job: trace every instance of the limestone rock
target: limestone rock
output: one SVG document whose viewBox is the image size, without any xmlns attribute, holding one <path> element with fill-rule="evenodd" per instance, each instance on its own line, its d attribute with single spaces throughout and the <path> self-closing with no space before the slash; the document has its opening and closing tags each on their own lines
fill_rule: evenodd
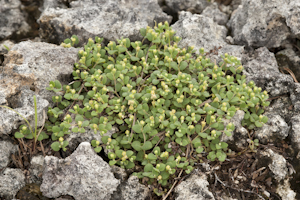
<svg viewBox="0 0 300 200">
<path fill-rule="evenodd" d="M 171 17 L 164 13 L 163 13 L 156 0 L 99 0 L 79 0 L 70 2 L 70 8 L 57 7 L 57 5 L 54 7 L 49 6 L 45 8 L 39 20 L 40 28 L 40 36 L 50 42 L 58 44 L 74 34 L 80 36 L 80 44 L 86 43 L 87 40 L 96 36 L 102 37 L 107 40 L 112 40 L 121 39 L 121 37 L 128 38 L 131 40 L 139 40 L 143 37 L 139 33 L 140 28 L 144 28 L 147 26 L 153 26 L 155 20 L 157 23 L 167 21 L 171 22 Z"/>
<path fill-rule="evenodd" d="M 7 199 L 13 199 L 16 194 L 21 188 L 25 186 L 25 176 L 22 171 L 21 169 L 15 169 L 7 168 L 1 173 L 0 174 L 0 198 Z"/>
<path fill-rule="evenodd" d="M 68 195 L 72 196 L 77 200 L 92 200 L 96 199 L 101 200 L 108 200 L 119 185 L 119 180 L 116 180 L 108 164 L 100 157 L 96 154 L 91 146 L 89 142 L 83 142 L 78 147 L 70 156 L 64 159 L 59 159 L 53 156 L 46 156 L 44 164 L 43 181 L 40 189 L 41 189 L 43 195 L 49 198 L 55 198 L 64 195 Z"/>
<path fill-rule="evenodd" d="M 2 169 L 8 165 L 11 159 L 11 154 L 17 152 L 18 146 L 13 144 L 9 141 L 8 141 L 2 140 L 4 141 L 0 141 L 0 169 Z"/>
</svg>

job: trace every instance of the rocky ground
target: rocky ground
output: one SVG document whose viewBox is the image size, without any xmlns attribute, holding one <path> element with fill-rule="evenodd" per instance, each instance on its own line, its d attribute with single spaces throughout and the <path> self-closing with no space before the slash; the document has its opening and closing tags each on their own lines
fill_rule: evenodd
<svg viewBox="0 0 300 200">
<path fill-rule="evenodd" d="M 0 0 L 0 105 L 9 106 L 24 116 L 30 123 L 34 122 L 34 112 L 33 95 L 37 95 L 39 126 L 43 126 L 48 108 L 52 104 L 52 92 L 45 89 L 51 80 L 58 80 L 65 85 L 70 82 L 74 63 L 78 61 L 76 48 L 64 48 L 58 45 L 65 39 L 73 35 L 79 36 L 81 46 L 88 38 L 98 36 L 104 38 L 104 42 L 125 37 L 135 40 L 140 40 L 139 29 L 148 26 L 154 26 L 154 20 L 158 22 L 170 21 L 177 35 L 183 38 L 181 47 L 194 46 L 197 50 L 204 46 L 208 57 L 216 59 L 225 52 L 241 59 L 247 80 L 252 80 L 270 95 L 270 104 L 265 113 L 269 119 L 266 125 L 253 131 L 249 131 L 240 125 L 244 113 L 237 112 L 233 120 L 236 128 L 232 137 L 228 139 L 229 147 L 234 151 L 224 163 L 210 162 L 204 158 L 190 175 L 179 176 L 172 182 L 174 186 L 166 198 L 153 195 L 151 185 L 143 184 L 128 171 L 108 165 L 106 155 L 96 155 L 89 142 L 100 137 L 92 133 L 74 134 L 68 138 L 70 144 L 67 152 L 53 152 L 50 146 L 51 140 L 40 142 L 36 147 L 36 151 L 32 152 L 32 141 L 28 140 L 15 139 L 14 134 L 20 125 L 26 123 L 16 113 L 0 107 L 0 199 L 13 199 L 28 200 L 49 199 L 64 200 L 68 199 L 115 200 L 135 200 L 154 199 L 199 200 L 214 199 L 218 200 L 251 199 L 278 199 L 287 200 L 300 199 L 300 153 L 300 86 L 297 80 L 300 80 L 300 0 L 215 0 L 137 0 Z M 257 149 L 251 148 L 250 141 L 257 138 L 260 144 Z"/>
</svg>

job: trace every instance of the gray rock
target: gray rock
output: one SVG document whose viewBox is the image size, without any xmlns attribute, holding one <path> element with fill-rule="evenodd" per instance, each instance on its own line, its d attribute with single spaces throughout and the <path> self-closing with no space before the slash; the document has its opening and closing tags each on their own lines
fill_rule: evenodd
<svg viewBox="0 0 300 200">
<path fill-rule="evenodd" d="M 226 127 L 229 122 L 233 123 L 235 127 L 235 129 L 232 134 L 232 135 L 228 137 L 227 135 L 223 134 L 220 139 L 220 140 L 229 144 L 230 148 L 230 149 L 235 150 L 244 149 L 247 145 L 248 133 L 247 129 L 242 126 L 241 123 L 244 118 L 244 111 L 240 110 L 238 110 L 233 117 L 229 120 L 224 119 L 224 124 Z"/>
<path fill-rule="evenodd" d="M 65 39 L 75 34 L 79 36 L 81 44 L 86 43 L 88 38 L 93 38 L 96 36 L 102 37 L 107 40 L 114 40 L 122 38 L 120 37 L 128 38 L 131 40 L 139 40 L 143 38 L 139 33 L 140 28 L 144 28 L 147 26 L 154 26 L 154 20 L 157 22 L 162 22 L 166 21 L 171 22 L 171 17 L 164 13 L 163 13 L 156 0 L 106 0 L 97 1 L 95 0 L 80 0 L 76 1 L 71 1 L 69 9 L 46 7 L 38 21 L 40 25 L 40 36 L 50 42 L 55 43 L 60 43 Z"/>
<path fill-rule="evenodd" d="M 270 114 L 265 113 L 264 115 L 266 115 L 269 119 L 267 123 L 263 126 L 255 131 L 255 137 L 260 140 L 259 141 L 260 143 L 264 143 L 265 144 L 270 142 L 272 142 L 270 143 L 279 142 L 285 139 L 288 135 L 288 134 L 290 127 L 280 115 L 276 115 Z"/>
<path fill-rule="evenodd" d="M 291 122 L 291 132 L 290 130 L 291 141 L 294 149 L 299 151 L 300 149 L 300 131 L 299 133 L 300 127 L 300 115 L 298 114 L 299 115 L 294 115 L 291 119 L 290 124 Z"/>
<path fill-rule="evenodd" d="M 35 156 L 31 159 L 29 171 L 30 173 L 30 183 L 41 184 L 42 182 L 43 167 L 44 161 L 44 156 L 40 155 L 36 156 Z"/>
<path fill-rule="evenodd" d="M 283 184 L 278 185 L 277 190 L 276 188 L 276 193 L 282 198 L 280 199 L 289 200 L 294 200 L 296 199 L 296 195 L 297 193 L 292 190 L 288 179 L 287 179 L 283 181 Z"/>
<path fill-rule="evenodd" d="M 205 8 L 201 14 L 205 16 L 213 19 L 213 21 L 220 25 L 226 25 L 226 24 L 228 20 L 228 16 L 224 13 L 219 10 L 218 5 L 217 3 L 214 3 L 209 6 Z"/>
<path fill-rule="evenodd" d="M 230 27 L 236 44 L 241 44 L 248 45 L 254 47 L 261 47 L 274 48 L 282 46 L 287 42 L 288 37 L 293 37 L 299 38 L 300 31 L 299 27 L 300 27 L 299 15 L 300 9 L 300 2 L 291 0 L 287 1 L 259 0 L 255 1 L 249 0 L 244 0 L 237 10 L 232 14 L 231 18 L 228 23 L 228 27 Z"/>
<path fill-rule="evenodd" d="M 59 159 L 53 156 L 46 156 L 44 164 L 43 182 L 40 188 L 44 196 L 51 198 L 55 198 L 64 195 L 71 195 L 77 200 L 95 200 L 93 199 L 104 200 L 109 199 L 114 191 L 116 191 L 120 181 L 115 178 L 108 164 L 100 157 L 96 154 L 91 146 L 89 142 L 83 142 L 78 147 L 70 156 L 65 159 Z"/>
<path fill-rule="evenodd" d="M 22 171 L 21 169 L 15 169 L 7 168 L 1 173 L 0 174 L 0 198 L 7 199 L 13 199 L 17 193 L 21 188 L 25 186 L 25 176 Z"/>
<path fill-rule="evenodd" d="M 13 129 L 17 129 L 20 125 L 24 124 L 28 126 L 24 119 L 16 113 L 17 112 L 29 121 L 31 127 L 34 132 L 35 122 L 34 118 L 35 114 L 34 101 L 33 96 L 36 95 L 37 101 L 38 127 L 40 127 L 44 124 L 44 120 L 47 118 L 46 113 L 49 103 L 44 99 L 37 95 L 32 91 L 29 88 L 23 87 L 23 90 L 16 94 L 12 97 L 8 99 L 9 107 L 13 108 L 16 112 L 9 109 L 1 107 L 0 110 L 0 135 L 10 134 Z M 8 88 L 2 88 L 5 89 L 15 89 L 13 84 Z M 0 76 L 1 78 L 1 73 Z"/>
<path fill-rule="evenodd" d="M 244 50 L 243 46 L 230 45 L 225 42 L 226 38 L 227 29 L 223 26 L 221 26 L 216 23 L 210 18 L 202 15 L 194 14 L 194 15 L 189 12 L 182 11 L 179 16 L 179 20 L 171 27 L 176 31 L 176 35 L 182 37 L 182 39 L 179 44 L 180 48 L 185 48 L 189 46 L 194 46 L 197 53 L 199 49 L 203 47 L 206 52 L 215 51 L 213 50 L 217 49 L 216 55 L 212 54 L 207 55 L 212 61 L 216 60 L 217 62 L 221 61 L 219 56 L 225 53 L 241 58 Z"/>
<path fill-rule="evenodd" d="M 145 186 L 139 183 L 139 181 L 138 177 L 134 176 L 131 176 L 127 181 L 120 184 L 117 191 L 113 194 L 111 200 L 144 200 L 148 197 L 150 196 L 150 190 Z"/>
<path fill-rule="evenodd" d="M 282 156 L 270 149 L 268 149 L 259 153 L 261 158 L 259 159 L 260 165 L 266 166 L 270 169 L 272 176 L 278 183 L 285 179 L 287 179 L 289 175 L 292 175 L 289 172 L 289 168 L 287 167 L 287 163 L 284 157 Z"/>
<path fill-rule="evenodd" d="M 257 86 L 262 88 L 262 89 L 267 91 L 271 97 L 294 92 L 293 91 L 294 85 L 294 81 L 290 75 L 283 74 L 279 72 L 277 63 L 274 54 L 269 51 L 265 46 L 256 50 L 253 55 L 249 55 L 245 54 L 243 57 L 242 61 L 244 68 L 243 74 L 246 75 L 247 82 L 253 80 Z"/>
<path fill-rule="evenodd" d="M 44 89 L 49 86 L 49 81 L 58 80 L 63 84 L 67 84 L 71 81 L 70 76 L 73 71 L 73 67 L 78 58 L 77 54 L 78 50 L 74 48 L 65 48 L 56 45 L 39 42 L 26 41 L 15 45 L 9 52 L 3 64 L 4 65 L 2 73 L 0 75 L 0 87 L 1 85 L 0 93 L 4 93 L 6 98 L 11 98 L 22 89 L 23 86 L 28 86 L 44 98 L 50 102 L 52 102 L 52 97 L 55 93 Z"/>
<path fill-rule="evenodd" d="M 4 141 L 0 141 L 0 169 L 2 169 L 8 165 L 11 159 L 11 154 L 16 153 L 18 149 L 18 145 L 14 145 L 9 141 L 2 140 Z"/>
<path fill-rule="evenodd" d="M 126 170 L 122 168 L 115 165 L 113 165 L 112 164 L 111 169 L 114 175 L 117 179 L 121 180 L 121 182 L 125 182 L 127 177 L 127 175 Z"/>
<path fill-rule="evenodd" d="M 209 190 L 208 187 L 209 183 L 208 183 L 206 175 L 204 174 L 200 176 L 196 175 L 197 174 L 192 174 L 189 178 L 184 181 L 183 181 L 175 188 L 175 192 L 178 196 L 177 195 L 176 200 L 210 200 L 208 199 L 213 200 L 215 199 L 213 195 Z"/>
<path fill-rule="evenodd" d="M 286 68 L 285 67 L 290 69 L 294 74 L 297 80 L 300 81 L 300 74 L 299 70 L 300 62 L 300 57 L 295 53 L 293 49 L 285 49 L 281 51 L 280 50 L 277 54 L 276 52 L 276 59 L 280 69 Z M 285 73 L 287 71 L 281 70 Z"/>
<path fill-rule="evenodd" d="M 210 5 L 210 3 L 206 0 L 166 0 L 166 2 L 167 6 L 175 12 L 184 11 L 189 11 L 193 13 L 198 13 L 198 14 L 202 12 L 206 7 Z"/>
<path fill-rule="evenodd" d="M 89 144 L 92 140 L 96 140 L 100 142 L 101 145 L 102 143 L 102 139 L 101 141 L 102 135 L 101 137 L 99 130 L 97 134 L 95 134 L 93 130 L 89 127 L 86 127 L 86 132 L 82 133 L 79 132 L 75 133 L 71 131 L 66 140 L 67 142 L 68 140 L 69 144 L 67 147 L 69 150 L 69 151 L 73 152 L 77 147 L 80 143 L 85 142 L 89 142 Z M 115 127 L 113 127 L 112 130 L 108 131 L 103 135 L 106 136 L 113 136 L 111 135 L 115 133 L 119 130 Z M 72 129 L 72 128 L 73 127 L 69 128 Z"/>
<path fill-rule="evenodd" d="M 299 83 L 295 83 L 295 87 L 293 92 L 291 93 L 290 98 L 292 102 L 293 108 L 295 109 L 293 109 L 294 111 L 299 113 L 300 111 L 300 85 Z"/>
<path fill-rule="evenodd" d="M 27 24 L 26 19 L 26 13 L 21 11 L 21 2 L 18 0 L 0 0 L 0 31 L 1 29 L 0 36 L 0 40 L 7 39 L 5 38 L 18 37 L 27 34 L 30 30 L 30 26 Z"/>
</svg>

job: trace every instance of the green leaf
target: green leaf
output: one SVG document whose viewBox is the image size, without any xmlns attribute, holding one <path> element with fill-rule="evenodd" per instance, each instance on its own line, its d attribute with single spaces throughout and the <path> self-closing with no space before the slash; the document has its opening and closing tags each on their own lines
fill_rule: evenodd
<svg viewBox="0 0 300 200">
<path fill-rule="evenodd" d="M 180 70 L 184 70 L 188 65 L 187 62 L 183 61 L 180 63 Z"/>
<path fill-rule="evenodd" d="M 54 142 L 51 144 L 51 148 L 55 151 L 59 151 L 60 149 L 60 143 L 58 142 Z"/>
<path fill-rule="evenodd" d="M 258 121 L 255 121 L 255 126 L 258 127 L 262 127 L 263 125 L 264 124 Z"/>
<path fill-rule="evenodd" d="M 100 146 L 95 148 L 94 147 L 95 152 L 99 153 L 100 151 L 101 153 L 102 147 Z"/>
<path fill-rule="evenodd" d="M 153 166 L 153 165 L 149 163 L 147 164 L 146 164 L 144 168 L 144 172 L 152 172 Z"/>
<path fill-rule="evenodd" d="M 141 133 L 142 131 L 142 126 L 140 124 L 136 124 L 131 128 L 137 133 Z"/>
<path fill-rule="evenodd" d="M 144 37 L 146 36 L 146 29 L 145 28 L 141 28 L 140 30 L 140 34 Z"/>
<path fill-rule="evenodd" d="M 16 137 L 14 138 L 23 138 L 25 136 L 19 132 L 16 132 L 14 136 Z"/>
<path fill-rule="evenodd" d="M 135 141 L 130 145 L 137 151 L 141 151 L 142 150 L 140 141 Z"/>
<path fill-rule="evenodd" d="M 142 147 L 140 147 L 144 150 L 150 150 L 152 147 L 152 143 L 150 141 L 146 141 Z"/>
</svg>

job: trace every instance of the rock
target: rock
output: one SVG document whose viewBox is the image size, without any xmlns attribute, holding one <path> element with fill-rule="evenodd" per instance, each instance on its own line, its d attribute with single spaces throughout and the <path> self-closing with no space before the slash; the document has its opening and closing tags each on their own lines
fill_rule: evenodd
<svg viewBox="0 0 300 200">
<path fill-rule="evenodd" d="M 291 93 L 290 98 L 294 109 L 293 110 L 297 113 L 299 113 L 300 109 L 300 85 L 299 83 L 295 83 L 295 87 L 293 92 Z"/>
<path fill-rule="evenodd" d="M 13 129 L 18 129 L 20 125 L 24 124 L 28 126 L 23 117 L 29 121 L 31 127 L 34 132 L 35 121 L 34 118 L 35 114 L 34 101 L 33 96 L 36 95 L 37 101 L 38 127 L 42 126 L 47 116 L 43 114 L 45 110 L 47 110 L 49 103 L 44 99 L 37 95 L 32 91 L 28 88 L 24 87 L 22 91 L 20 91 L 12 97 L 8 99 L 9 107 L 13 108 L 17 112 L 15 112 L 7 108 L 0 107 L 0 136 L 6 134 L 10 134 Z M 5 89 L 13 89 L 13 84 L 11 86 L 12 88 L 2 88 Z M 18 112 L 22 117 L 15 113 Z M 0 76 L 1 78 L 1 73 Z"/>
<path fill-rule="evenodd" d="M 31 159 L 29 171 L 30 173 L 30 183 L 41 184 L 42 182 L 43 167 L 44 161 L 44 156 L 40 155 L 36 156 L 35 156 Z"/>
<path fill-rule="evenodd" d="M 7 166 L 11 160 L 11 154 L 13 154 L 18 151 L 18 145 L 15 145 L 13 144 L 9 141 L 2 140 L 1 142 L 0 140 L 0 169 L 7 167 Z"/>
<path fill-rule="evenodd" d="M 0 55 L 3 55 L 8 53 L 8 51 L 6 47 L 8 47 L 10 50 L 14 45 L 14 43 L 10 40 L 5 40 L 1 42 L 0 43 Z"/>
<path fill-rule="evenodd" d="M 284 180 L 284 183 L 279 185 L 276 190 L 276 193 L 282 198 L 280 199 L 289 200 L 295 200 L 296 198 L 296 193 L 291 189 L 290 185 L 289 180 Z"/>
<path fill-rule="evenodd" d="M 283 74 L 279 72 L 277 63 L 274 54 L 269 51 L 266 47 L 262 47 L 255 50 L 253 55 L 249 55 L 245 54 L 242 59 L 242 61 L 244 68 L 243 74 L 246 75 L 247 82 L 253 80 L 257 87 L 261 87 L 262 89 L 268 91 L 269 96 L 277 96 L 293 92 L 294 85 L 294 81 L 290 75 Z"/>
<path fill-rule="evenodd" d="M 7 168 L 1 173 L 0 174 L 0 198 L 7 199 L 13 199 L 16 194 L 21 188 L 25 186 L 25 176 L 22 171 L 21 169 L 15 169 Z"/>
<path fill-rule="evenodd" d="M 287 163 L 285 158 L 277 153 L 270 149 L 268 149 L 259 153 L 261 158 L 259 159 L 260 165 L 264 166 L 268 166 L 269 170 L 270 169 L 272 176 L 278 183 L 285 179 L 290 175 L 289 172 L 289 168 L 287 167 Z"/>
<path fill-rule="evenodd" d="M 45 197 L 54 198 L 64 195 L 68 195 L 72 196 L 77 200 L 95 200 L 93 199 L 104 200 L 109 199 L 118 186 L 120 181 L 115 178 L 108 164 L 100 157 L 96 154 L 91 146 L 89 142 L 83 142 L 78 147 L 70 156 L 64 159 L 59 159 L 53 156 L 47 156 L 46 155 L 44 165 L 43 181 L 40 189 Z"/>
<path fill-rule="evenodd" d="M 115 177 L 123 182 L 127 181 L 126 180 L 127 175 L 126 170 L 122 168 L 115 165 L 113 165 L 112 164 L 111 169 Z"/>
<path fill-rule="evenodd" d="M 79 36 L 81 45 L 87 42 L 88 38 L 92 38 L 98 36 L 107 40 L 112 40 L 121 39 L 121 37 L 128 38 L 133 41 L 142 39 L 142 37 L 139 33 L 140 28 L 144 28 L 147 26 L 154 26 L 154 21 L 158 22 L 162 22 L 166 21 L 171 22 L 172 17 L 164 13 L 163 13 L 156 0 L 107 0 L 96 1 L 92 0 L 80 0 L 76 1 L 71 1 L 69 9 L 48 7 L 46 7 L 38 21 L 40 25 L 40 36 L 50 42 L 58 44 L 75 34 Z"/>
<path fill-rule="evenodd" d="M 179 44 L 180 48 L 185 48 L 189 46 L 194 46 L 197 53 L 199 49 L 203 47 L 209 55 L 207 55 L 212 61 L 216 60 L 217 63 L 222 60 L 219 57 L 225 53 L 241 58 L 244 50 L 243 46 L 230 45 L 225 42 L 226 38 L 227 29 L 223 26 L 221 26 L 216 23 L 210 18 L 202 15 L 194 14 L 194 15 L 189 12 L 182 11 L 179 16 L 179 20 L 174 24 L 173 23 L 172 28 L 176 31 L 176 35 L 183 38 L 182 39 Z"/>
<path fill-rule="evenodd" d="M 280 69 L 285 73 L 286 71 L 282 68 L 287 68 L 291 70 L 294 74 L 296 79 L 299 81 L 300 81 L 300 74 L 299 70 L 300 62 L 300 57 L 295 53 L 293 49 L 285 49 L 281 51 L 280 50 L 277 54 L 276 52 L 276 59 Z"/>
<path fill-rule="evenodd" d="M 25 35 L 30 31 L 30 27 L 27 23 L 26 20 L 27 16 L 26 13 L 21 11 L 21 2 L 18 0 L 0 0 L 0 6 L 1 4 L 0 11 L 0 31 L 1 29 L 0 36 L 0 40 L 11 38 L 15 38 L 13 39 L 19 38 Z"/>
<path fill-rule="evenodd" d="M 200 14 L 203 15 L 212 19 L 213 19 L 213 21 L 220 25 L 224 25 L 225 26 L 228 20 L 228 16 L 224 13 L 219 10 L 218 5 L 217 3 L 214 3 L 204 9 L 204 11 Z"/>
<path fill-rule="evenodd" d="M 268 117 L 269 119 L 267 123 L 263 126 L 257 130 L 255 132 L 255 137 L 260 140 L 259 141 L 260 143 L 264 143 L 265 144 L 270 143 L 279 142 L 285 139 L 288 135 L 288 134 L 290 127 L 280 115 L 277 115 L 264 113 L 264 115 Z"/>
<path fill-rule="evenodd" d="M 300 150 L 300 131 L 299 133 L 300 127 L 300 115 L 298 114 L 294 115 L 291 119 L 290 124 L 291 122 L 291 132 L 290 130 L 291 141 L 293 148 L 298 151 Z"/>
<path fill-rule="evenodd" d="M 166 0 L 166 2 L 167 6 L 175 12 L 184 11 L 189 11 L 193 13 L 198 13 L 198 14 L 202 13 L 202 12 L 210 3 L 206 0 Z"/>
<path fill-rule="evenodd" d="M 300 6 L 299 8 L 300 2 L 298 1 L 287 1 L 259 0 L 255 1 L 249 0 L 244 0 L 241 5 L 232 15 L 227 25 L 232 31 L 233 37 L 235 41 L 235 44 L 239 44 L 246 45 L 254 47 L 259 47 L 276 48 L 284 45 L 289 37 L 294 38 L 299 38 L 300 34 L 300 23 L 299 18 Z"/>
<path fill-rule="evenodd" d="M 92 140 L 96 140 L 100 142 L 101 145 L 103 143 L 101 139 L 102 137 L 99 131 L 96 135 L 94 132 L 90 127 L 85 127 L 86 131 L 84 133 L 80 133 L 80 132 L 75 133 L 70 130 L 70 134 L 68 136 L 66 140 L 67 142 L 68 140 L 69 144 L 67 147 L 69 150 L 69 152 L 73 152 L 77 147 L 80 143 L 85 142 L 89 142 L 89 144 Z M 113 127 L 112 130 L 108 131 L 103 135 L 106 136 L 113 136 L 111 135 L 115 133 L 119 130 L 115 127 Z M 72 129 L 72 128 L 73 127 L 69 128 Z"/>
<path fill-rule="evenodd" d="M 238 110 L 233 117 L 229 120 L 224 120 L 225 124 L 223 125 L 228 126 L 226 125 L 230 122 L 234 124 L 235 128 L 231 136 L 228 137 L 226 134 L 223 134 L 220 139 L 222 141 L 228 143 L 228 144 L 232 150 L 240 150 L 245 148 L 246 145 L 247 147 L 248 132 L 246 128 L 245 128 L 241 125 L 244 118 L 245 112 L 241 110 Z"/>
<path fill-rule="evenodd" d="M 213 195 L 209 190 L 208 187 L 209 183 L 208 183 L 206 175 L 202 174 L 204 175 L 199 176 L 195 174 L 192 174 L 189 178 L 184 181 L 181 182 L 175 189 L 175 193 L 178 195 L 175 200 L 210 200 L 208 199 L 213 200 L 215 199 Z"/>
<path fill-rule="evenodd" d="M 77 59 L 77 49 L 73 48 L 65 48 L 51 44 L 27 41 L 15 45 L 8 53 L 3 64 L 2 72 L 0 75 L 0 104 L 8 106 L 14 109 L 32 122 L 34 114 L 33 96 L 37 94 L 37 101 L 39 121 L 39 126 L 41 126 L 43 122 L 43 116 L 42 112 L 45 108 L 47 112 L 48 104 L 53 105 L 52 96 L 56 93 L 44 89 L 49 86 L 49 81 L 58 80 L 63 84 L 68 84 L 71 79 L 71 74 L 73 71 L 73 66 Z M 20 124 L 25 124 L 24 120 L 11 110 L 0 108 L 0 134 L 9 134 L 13 129 L 17 129 Z"/>
<path fill-rule="evenodd" d="M 148 197 L 150 196 L 150 190 L 145 186 L 139 183 L 139 181 L 138 177 L 134 176 L 131 176 L 127 181 L 120 184 L 117 191 L 113 194 L 111 200 L 144 200 Z"/>
<path fill-rule="evenodd" d="M 71 75 L 73 71 L 73 67 L 78 58 L 78 50 L 74 48 L 65 48 L 56 45 L 40 42 L 25 41 L 15 45 L 9 52 L 3 64 L 3 71 L 0 75 L 0 84 L 2 92 L 5 94 L 6 98 L 10 98 L 21 90 L 22 86 L 28 86 L 35 91 L 45 99 L 52 103 L 53 92 L 44 89 L 49 86 L 49 81 L 58 80 L 63 84 L 68 84 L 71 80 Z"/>
</svg>

